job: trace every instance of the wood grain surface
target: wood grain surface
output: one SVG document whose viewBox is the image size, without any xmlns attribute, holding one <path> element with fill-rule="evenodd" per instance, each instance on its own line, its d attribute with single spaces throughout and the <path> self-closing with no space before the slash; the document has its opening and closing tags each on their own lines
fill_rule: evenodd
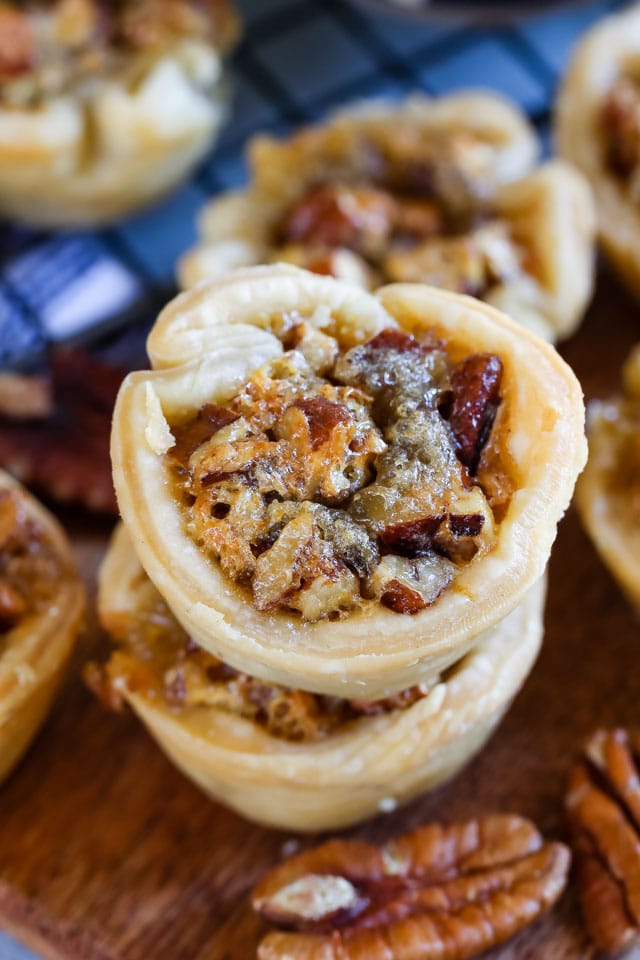
<svg viewBox="0 0 640 960">
<path fill-rule="evenodd" d="M 173 769 L 133 717 L 118 717 L 105 712 L 84 689 L 77 672 L 88 651 L 101 641 L 94 623 L 89 626 L 68 683 L 48 724 L 19 768 L 0 790 L 0 926 L 52 960 L 251 960 L 262 929 L 248 908 L 247 893 L 260 876 L 285 853 L 314 841 L 256 827 L 209 800 Z M 492 811 L 515 811 L 533 818 L 550 837 L 563 837 L 562 794 L 569 765 L 583 737 L 596 725 L 637 724 L 640 717 L 640 625 L 596 555 L 571 508 L 561 527 L 551 562 L 545 645 L 537 666 L 489 745 L 460 776 L 433 794 L 350 833 L 369 839 L 382 839 L 432 819 L 455 819 Z M 581 378 L 587 396 L 603 396 L 617 387 L 619 367 L 630 345 L 640 338 L 640 311 L 609 275 L 601 277 L 596 298 L 583 328 L 562 350 Z M 592 956 L 580 922 L 574 890 L 570 889 L 554 912 L 490 956 L 494 960 L 534 958 L 573 960 Z M 64 520 L 74 537 L 82 570 L 91 586 L 109 528 L 65 514 Z"/>
</svg>

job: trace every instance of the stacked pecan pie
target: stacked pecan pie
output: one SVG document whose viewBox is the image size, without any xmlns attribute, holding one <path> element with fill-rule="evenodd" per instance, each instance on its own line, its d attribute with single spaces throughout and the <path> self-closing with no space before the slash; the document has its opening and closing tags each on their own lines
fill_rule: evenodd
<svg viewBox="0 0 640 960">
<path fill-rule="evenodd" d="M 237 36 L 237 24 L 228 0 L 142 0 L 133 4 L 115 0 L 32 0 L 28 3 L 0 2 L 0 212 L 31 223 L 56 226 L 95 223 L 116 219 L 165 193 L 186 176 L 210 146 L 224 116 L 226 99 L 222 79 L 222 57 Z"/>
<path fill-rule="evenodd" d="M 284 140 L 257 136 L 249 146 L 250 186 L 214 199 L 201 218 L 201 242 L 182 262 L 179 279 L 186 288 L 204 277 L 220 276 L 232 266 L 281 261 L 349 280 L 372 290 L 387 282 L 422 282 L 482 298 L 552 340 L 568 336 L 577 327 L 591 292 L 594 217 L 588 189 L 578 171 L 560 160 L 535 168 L 536 138 L 524 115 L 494 94 L 465 94 L 433 99 L 418 94 L 399 104 L 372 102 L 338 113 L 316 127 L 307 128 Z"/>
<path fill-rule="evenodd" d="M 163 310 L 147 342 L 153 370 L 128 376 L 116 404 L 112 442 L 114 477 L 122 519 L 101 573 L 100 611 L 116 651 L 92 681 L 112 706 L 128 701 L 175 762 L 209 792 L 255 820 L 288 828 L 317 829 L 347 824 L 393 806 L 454 773 L 487 738 L 533 664 L 541 638 L 545 567 L 555 530 L 585 456 L 580 387 L 553 349 L 483 303 L 418 285 L 389 286 L 372 295 L 353 285 L 288 266 L 241 270 L 184 294 Z"/>
</svg>

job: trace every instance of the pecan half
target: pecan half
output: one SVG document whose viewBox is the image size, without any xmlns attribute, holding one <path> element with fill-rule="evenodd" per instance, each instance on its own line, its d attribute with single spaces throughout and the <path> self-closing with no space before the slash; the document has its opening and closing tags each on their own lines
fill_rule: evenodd
<svg viewBox="0 0 640 960">
<path fill-rule="evenodd" d="M 16 9 L 13 5 L 6 3 L 0 3 L 0 77 L 7 78 L 18 74 L 31 68 L 35 54 L 35 43 L 31 21 L 27 13 Z"/>
<path fill-rule="evenodd" d="M 382 248 L 391 230 L 395 212 L 395 205 L 391 196 L 385 192 L 370 188 L 353 188 L 346 186 L 325 184 L 310 187 L 291 209 L 282 227 L 282 238 L 288 242 L 310 244 L 332 248 L 343 247 L 373 255 Z"/>
<path fill-rule="evenodd" d="M 596 730 L 585 745 L 582 759 L 572 771 L 566 801 L 566 806 L 575 853 L 581 904 L 586 927 L 595 944 L 610 955 L 618 955 L 640 945 L 640 734 L 622 729 Z"/>
<path fill-rule="evenodd" d="M 546 843 L 532 823 L 514 815 L 497 815 L 446 826 L 431 823 L 380 848 L 356 841 L 335 840 L 295 856 L 272 870 L 255 889 L 252 900 L 254 909 L 266 920 L 289 929 L 285 932 L 271 932 L 260 942 L 258 960 L 386 960 L 464 960 L 506 940 L 552 906 L 565 888 L 570 857 L 568 849 L 559 843 Z"/>
<path fill-rule="evenodd" d="M 18 418 L 0 411 L 0 465 L 23 482 L 60 501 L 80 503 L 92 510 L 117 514 L 117 507 L 112 483 L 109 444 L 112 412 L 117 391 L 125 371 L 105 364 L 81 350 L 61 350 L 52 357 L 50 377 L 52 401 L 50 410 L 43 407 L 41 416 L 34 406 L 32 416 Z M 42 378 L 24 377 L 20 387 L 28 395 L 31 383 L 36 397 L 42 397 Z"/>
<path fill-rule="evenodd" d="M 173 428 L 175 442 L 170 451 L 170 455 L 180 466 L 185 466 L 194 451 L 221 429 L 239 419 L 239 415 L 224 407 L 211 403 L 206 403 L 198 412 L 196 416 L 180 426 Z"/>
<path fill-rule="evenodd" d="M 469 357 L 457 365 L 452 372 L 451 381 L 453 395 L 449 420 L 455 439 L 458 457 L 473 475 L 476 471 L 483 448 L 489 436 L 500 400 L 499 393 L 502 375 L 502 364 L 498 356 L 487 354 L 477 354 Z"/>
</svg>

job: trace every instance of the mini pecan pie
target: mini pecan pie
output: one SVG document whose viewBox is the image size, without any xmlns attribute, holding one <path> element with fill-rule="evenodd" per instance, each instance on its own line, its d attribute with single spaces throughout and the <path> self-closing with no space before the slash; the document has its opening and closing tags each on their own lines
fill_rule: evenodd
<svg viewBox="0 0 640 960">
<path fill-rule="evenodd" d="M 560 154 L 578 167 L 590 182 L 595 200 L 600 240 L 607 256 L 636 295 L 640 295 L 640 6 L 633 4 L 628 10 L 604 19 L 589 31 L 578 46 L 560 91 L 556 113 L 556 139 Z"/>
<path fill-rule="evenodd" d="M 7 474 L 0 472 L 0 779 L 7 775 L 20 758 L 44 718 L 61 678 L 81 622 L 84 604 L 84 593 L 74 569 L 67 542 L 61 529 L 47 511 Z"/>
<path fill-rule="evenodd" d="M 550 339 L 569 335 L 578 324 L 592 288 L 593 215 L 588 190 L 579 173 L 557 161 L 531 172 L 536 152 L 535 138 L 524 117 L 506 102 L 489 94 L 464 94 L 433 100 L 417 95 L 398 105 L 377 102 L 342 112 L 283 141 L 261 136 L 252 141 L 248 154 L 253 178 L 248 188 L 213 200 L 201 220 L 202 243 L 184 258 L 180 272 L 183 287 L 223 273 L 230 267 L 278 260 L 348 280 L 372 289 L 385 282 L 422 282 L 483 298 Z"/>
<path fill-rule="evenodd" d="M 600 555 L 634 604 L 640 607 L 640 344 L 631 351 L 623 370 L 623 393 L 606 400 L 594 400 L 589 403 L 588 411 L 589 460 L 576 488 L 576 499 L 582 520 Z"/>
<path fill-rule="evenodd" d="M 112 445 L 115 485 L 121 513 L 144 568 L 187 632 L 207 650 L 239 670 L 279 684 L 343 696 L 378 699 L 425 681 L 462 657 L 479 635 L 509 613 L 543 572 L 559 520 L 585 456 L 580 389 L 572 373 L 551 347 L 483 303 L 418 285 L 396 285 L 372 295 L 352 285 L 284 265 L 242 271 L 182 294 L 162 312 L 147 342 L 154 371 L 132 374 L 124 381 L 115 407 Z"/>
<path fill-rule="evenodd" d="M 511 614 L 481 637 L 475 649 L 439 677 L 383 700 L 342 699 L 274 685 L 234 670 L 197 646 L 185 633 L 141 568 L 124 527 L 117 529 L 100 573 L 99 615 L 116 648 L 105 668 L 90 666 L 86 678 L 107 705 L 116 709 L 125 701 L 133 708 L 165 751 L 186 774 L 210 794 L 253 820 L 284 829 L 315 830 L 341 827 L 394 807 L 453 775 L 487 740 L 529 671 L 541 644 L 544 580 L 535 585 Z"/>
<path fill-rule="evenodd" d="M 56 226 L 110 221 L 162 195 L 180 181 L 206 152 L 224 117 L 226 100 L 221 82 L 221 56 L 234 41 L 238 27 L 227 0 L 145 0 L 128 4 L 117 0 L 36 0 L 30 3 L 0 2 L 0 212 L 34 224 Z"/>
</svg>

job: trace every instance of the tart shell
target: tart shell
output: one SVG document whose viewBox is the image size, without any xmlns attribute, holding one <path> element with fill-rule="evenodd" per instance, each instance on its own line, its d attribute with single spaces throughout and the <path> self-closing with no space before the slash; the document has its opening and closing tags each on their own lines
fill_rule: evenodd
<svg viewBox="0 0 640 960">
<path fill-rule="evenodd" d="M 0 472 L 0 490 L 10 490 L 22 502 L 28 516 L 36 522 L 53 546 L 61 565 L 60 581 L 55 598 L 46 610 L 26 617 L 0 639 L 0 781 L 8 775 L 24 753 L 47 713 L 61 680 L 83 618 L 84 608 L 84 590 L 75 572 L 69 545 L 61 528 L 45 508 L 4 472 Z"/>
<path fill-rule="evenodd" d="M 207 793 L 249 819 L 282 830 L 313 831 L 343 828 L 396 806 L 452 777 L 483 745 L 493 731 L 533 665 L 542 640 L 545 578 L 530 588 L 521 602 L 502 622 L 485 633 L 474 648 L 425 697 L 406 709 L 357 719 L 323 741 L 300 745 L 273 737 L 252 721 L 207 707 L 173 711 L 165 702 L 129 688 L 126 675 L 115 680 L 119 691 L 175 765 Z M 114 636 L 126 636 L 127 623 L 139 604 L 147 602 L 153 589 L 136 560 L 123 526 L 116 533 L 100 574 L 99 609 L 102 622 Z"/>
<path fill-rule="evenodd" d="M 586 454 L 582 397 L 578 381 L 553 348 L 485 303 L 419 285 L 394 285 L 381 289 L 375 297 L 353 286 L 286 266 L 241 271 L 182 294 L 162 312 L 147 342 L 155 371 L 131 374 L 123 383 L 115 409 L 112 442 L 114 480 L 121 513 L 144 569 L 186 631 L 207 651 L 240 671 L 286 686 L 344 697 L 379 699 L 430 679 L 461 658 L 484 633 L 509 614 L 543 573 L 556 532 Z M 288 612 L 258 613 L 242 588 L 227 579 L 190 539 L 171 489 L 164 453 L 174 444 L 167 420 L 196 411 L 204 402 L 228 399 L 258 366 L 282 351 L 281 343 L 267 329 L 269 316 L 289 311 L 312 317 L 320 328 L 337 330 L 343 345 L 369 339 L 383 327 L 399 325 L 413 334 L 431 328 L 454 353 L 496 352 L 503 362 L 502 448 L 515 488 L 492 551 L 469 562 L 433 605 L 411 617 L 397 614 L 374 603 L 340 621 L 304 623 Z"/>
</svg>

